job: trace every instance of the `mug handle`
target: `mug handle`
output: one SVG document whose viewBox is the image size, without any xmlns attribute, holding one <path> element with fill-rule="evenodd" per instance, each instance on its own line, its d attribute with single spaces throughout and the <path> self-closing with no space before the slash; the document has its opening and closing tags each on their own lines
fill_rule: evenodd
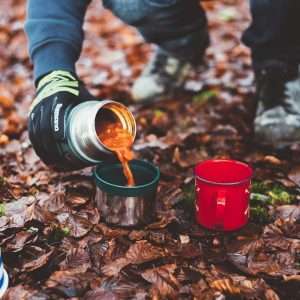
<svg viewBox="0 0 300 300">
<path fill-rule="evenodd" d="M 224 190 L 220 190 L 217 192 L 216 199 L 216 223 L 218 227 L 220 227 L 219 226 L 223 228 L 224 226 L 224 219 L 226 203 L 227 202 L 226 197 L 226 191 Z"/>
</svg>

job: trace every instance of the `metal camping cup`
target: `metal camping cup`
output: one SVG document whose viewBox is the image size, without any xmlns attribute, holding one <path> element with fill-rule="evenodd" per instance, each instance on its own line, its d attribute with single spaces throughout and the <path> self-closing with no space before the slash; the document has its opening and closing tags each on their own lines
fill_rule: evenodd
<svg viewBox="0 0 300 300">
<path fill-rule="evenodd" d="M 136 226 L 148 224 L 150 222 L 154 219 L 155 201 L 157 188 L 160 176 L 160 172 L 158 168 L 149 162 L 138 160 L 132 160 L 129 164 L 136 182 L 136 186 L 126 186 L 126 180 L 123 174 L 121 163 L 115 163 L 111 164 L 107 163 L 103 163 L 97 166 L 94 171 L 94 176 L 97 187 L 95 198 L 96 205 L 102 217 L 107 223 L 120 226 Z"/>
<path fill-rule="evenodd" d="M 66 139 L 62 141 L 59 148 L 60 148 L 65 158 L 77 169 L 97 164 L 102 161 L 113 157 L 113 152 L 101 142 L 98 136 L 97 130 L 101 129 L 101 124 L 108 122 L 119 122 L 135 139 L 136 131 L 136 125 L 135 120 L 132 114 L 123 104 L 109 100 L 102 101 L 89 101 L 81 103 L 70 110 L 66 117 L 66 122 L 67 126 L 66 133 Z"/>
<path fill-rule="evenodd" d="M 1 248 L 0 251 L 0 299 L 2 298 L 7 289 L 8 285 L 8 276 L 6 270 L 4 268 L 3 262 L 1 254 Z"/>
<path fill-rule="evenodd" d="M 251 167 L 244 163 L 232 160 L 208 160 L 198 164 L 195 168 L 196 210 L 196 218 L 197 222 L 207 228 L 228 231 L 236 230 L 242 227 L 248 222 L 249 214 L 249 201 L 251 180 L 253 173 Z"/>
</svg>

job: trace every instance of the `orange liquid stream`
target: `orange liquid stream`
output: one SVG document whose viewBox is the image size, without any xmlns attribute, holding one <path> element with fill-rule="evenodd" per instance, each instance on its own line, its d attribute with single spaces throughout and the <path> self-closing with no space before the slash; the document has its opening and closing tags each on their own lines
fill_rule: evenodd
<svg viewBox="0 0 300 300">
<path fill-rule="evenodd" d="M 131 134 L 125 129 L 124 129 L 120 123 L 106 123 L 101 126 L 101 130 L 98 132 L 98 136 L 104 145 L 109 148 L 116 153 L 117 156 L 122 165 L 124 174 L 127 180 L 128 186 L 135 186 L 135 181 L 132 172 L 129 166 L 129 161 L 133 159 L 134 155 L 132 150 L 133 138 Z"/>
</svg>

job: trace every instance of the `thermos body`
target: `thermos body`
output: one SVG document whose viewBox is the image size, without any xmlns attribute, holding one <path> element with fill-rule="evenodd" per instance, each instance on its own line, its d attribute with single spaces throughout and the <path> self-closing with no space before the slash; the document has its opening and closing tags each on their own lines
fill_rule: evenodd
<svg viewBox="0 0 300 300">
<path fill-rule="evenodd" d="M 127 186 L 123 184 L 125 179 L 122 173 L 122 167 L 120 163 L 110 163 L 104 162 L 98 165 L 94 170 L 94 177 L 96 184 L 95 204 L 101 215 L 102 220 L 112 225 L 128 227 L 137 226 L 143 226 L 150 223 L 155 220 L 156 194 L 160 177 L 160 173 L 159 168 L 147 161 L 141 160 L 132 160 L 130 163 L 130 167 L 135 179 L 136 179 L 135 186 Z"/>
<path fill-rule="evenodd" d="M 70 110 L 66 117 L 66 125 L 67 123 L 65 142 L 60 145 L 60 148 L 66 160 L 74 166 L 74 169 L 79 169 L 85 167 L 94 165 L 104 160 L 113 159 L 114 153 L 102 143 L 98 136 L 97 130 L 100 130 L 102 122 L 111 121 L 121 123 L 123 128 L 128 130 L 128 131 L 135 139 L 136 131 L 136 125 L 135 120 L 131 112 L 123 104 L 109 100 L 104 100 L 102 101 L 89 101 L 81 103 Z"/>
</svg>

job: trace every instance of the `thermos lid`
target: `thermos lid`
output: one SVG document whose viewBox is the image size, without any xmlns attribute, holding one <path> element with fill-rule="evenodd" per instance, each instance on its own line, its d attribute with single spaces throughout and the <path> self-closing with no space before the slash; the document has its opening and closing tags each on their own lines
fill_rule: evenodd
<svg viewBox="0 0 300 300">
<path fill-rule="evenodd" d="M 136 180 L 136 186 L 126 186 L 125 183 L 125 176 L 124 178 L 122 167 L 120 163 L 105 162 L 98 164 L 93 173 L 97 186 L 103 191 L 111 194 L 128 197 L 136 197 L 150 193 L 156 191 L 157 187 L 160 177 L 160 172 L 158 167 L 149 162 L 142 160 L 132 160 L 129 164 L 134 176 Z"/>
</svg>

